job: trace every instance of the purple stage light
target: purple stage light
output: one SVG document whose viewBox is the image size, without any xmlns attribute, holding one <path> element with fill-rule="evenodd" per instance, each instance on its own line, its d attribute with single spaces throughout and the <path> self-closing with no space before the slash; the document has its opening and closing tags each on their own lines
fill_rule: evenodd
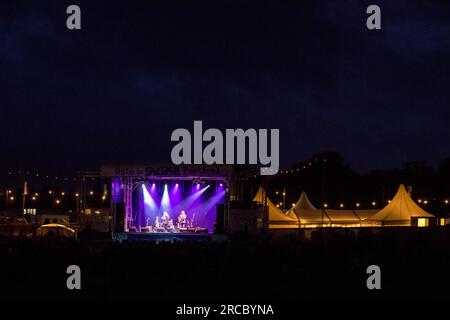
<svg viewBox="0 0 450 320">
<path fill-rule="evenodd" d="M 192 205 L 189 210 L 189 214 L 195 214 L 195 219 L 196 225 L 204 226 L 208 228 L 208 230 L 213 230 L 214 226 L 214 221 L 216 221 L 217 213 L 216 209 L 217 205 L 224 202 L 225 196 L 225 190 L 217 190 L 214 195 L 208 198 L 205 198 L 198 202 Z"/>
<path fill-rule="evenodd" d="M 123 197 L 122 192 L 120 179 L 116 178 L 114 178 L 112 182 L 111 188 L 112 200 L 114 203 L 121 202 L 121 201 Z"/>
<path fill-rule="evenodd" d="M 149 209 L 152 210 L 156 209 L 157 207 L 157 206 L 154 200 L 150 194 L 145 186 L 146 185 L 142 185 L 143 194 L 144 198 L 144 203 L 149 206 Z"/>
<path fill-rule="evenodd" d="M 195 206 L 200 199 L 201 195 L 209 188 L 205 187 L 200 190 L 196 191 L 194 189 L 191 193 L 191 195 L 178 202 L 174 207 L 174 212 L 178 212 L 182 210 L 188 210 L 193 206 Z"/>
<path fill-rule="evenodd" d="M 161 181 L 164 185 L 164 192 L 162 195 L 158 192 L 155 183 L 147 183 L 142 185 L 142 189 L 138 189 L 139 197 L 139 208 L 137 212 L 134 224 L 140 230 L 141 227 L 153 225 L 156 217 L 161 217 L 164 211 L 168 212 L 171 219 L 176 220 L 181 211 L 185 211 L 189 221 L 193 221 L 193 226 L 206 227 L 211 232 L 214 228 L 214 222 L 216 221 L 217 209 L 216 211 L 217 204 L 224 202 L 225 188 L 224 183 L 205 184 L 195 181 L 191 190 L 187 190 L 179 183 Z M 152 192 L 153 188 L 156 191 Z"/>
<path fill-rule="evenodd" d="M 170 211 L 171 206 L 170 199 L 168 191 L 167 184 L 166 185 L 165 183 L 163 196 L 161 202 L 160 210 L 165 211 Z"/>
<path fill-rule="evenodd" d="M 182 200 L 183 196 L 183 191 L 179 183 L 176 183 L 172 188 L 170 194 L 170 201 L 173 208 L 175 206 Z"/>
</svg>

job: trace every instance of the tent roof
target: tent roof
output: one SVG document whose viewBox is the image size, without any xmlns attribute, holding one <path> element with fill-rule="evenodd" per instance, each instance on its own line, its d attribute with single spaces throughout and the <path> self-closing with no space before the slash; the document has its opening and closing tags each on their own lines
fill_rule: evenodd
<svg viewBox="0 0 450 320">
<path fill-rule="evenodd" d="M 293 209 L 308 209 L 317 210 L 317 209 L 309 200 L 305 192 L 302 192 L 300 197 L 296 204 L 294 205 Z"/>
<path fill-rule="evenodd" d="M 285 213 L 290 217 L 294 219 L 296 219 L 300 218 L 301 214 L 304 210 L 318 210 L 312 204 L 309 200 L 305 192 L 302 192 L 300 197 L 293 207 L 287 211 L 289 212 Z M 322 219 L 320 216 L 320 221 L 321 223 Z"/>
<path fill-rule="evenodd" d="M 379 212 L 379 209 L 357 209 L 353 210 L 361 220 L 370 220 L 369 218 L 373 216 L 378 212 Z"/>
<path fill-rule="evenodd" d="M 292 222 L 296 223 L 299 221 L 295 218 L 291 217 L 287 215 L 282 211 L 278 208 L 276 206 L 268 197 L 266 197 L 267 205 L 269 209 L 269 221 L 272 222 L 276 221 L 289 222 L 293 223 Z M 264 199 L 265 193 L 264 188 L 260 186 L 257 193 L 253 199 L 254 202 L 258 202 L 259 203 L 264 204 Z"/>
<path fill-rule="evenodd" d="M 353 210 L 333 209 L 326 209 L 325 211 L 332 223 L 360 223 L 361 219 L 357 216 Z"/>
<path fill-rule="evenodd" d="M 407 192 L 403 184 L 401 184 L 395 196 L 390 203 L 371 218 L 369 220 L 376 221 L 402 221 L 409 220 L 413 217 L 434 217 L 433 215 L 427 212 L 418 206 L 411 198 Z"/>
<path fill-rule="evenodd" d="M 305 192 L 303 192 L 295 205 L 287 213 L 287 215 L 293 218 L 299 217 L 298 218 L 302 224 L 315 224 L 322 223 L 322 212 L 323 214 L 323 223 L 348 224 L 358 223 L 374 215 L 379 210 L 346 210 L 338 209 L 340 210 L 326 209 L 317 209 L 309 200 Z"/>
<path fill-rule="evenodd" d="M 301 224 L 322 224 L 322 222 L 326 224 L 331 223 L 331 221 L 327 215 L 325 211 L 321 210 L 313 209 L 302 209 L 304 210 L 292 211 L 292 213 L 297 215 L 299 220 Z"/>
<path fill-rule="evenodd" d="M 74 229 L 61 224 L 54 223 L 50 223 L 50 224 L 41 225 L 39 228 L 47 229 L 48 228 L 59 228 L 64 229 L 72 233 L 75 233 L 75 231 Z"/>
<path fill-rule="evenodd" d="M 300 224 L 320 224 L 324 223 L 327 224 L 332 222 L 327 215 L 325 211 L 316 208 L 309 200 L 305 192 L 302 192 L 299 199 L 293 207 L 286 213 L 289 217 L 300 220 Z"/>
</svg>

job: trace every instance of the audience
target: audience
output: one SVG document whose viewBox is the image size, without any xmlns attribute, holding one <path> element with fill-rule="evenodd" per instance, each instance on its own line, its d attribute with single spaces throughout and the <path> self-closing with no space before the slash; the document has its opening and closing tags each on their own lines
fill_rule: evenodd
<svg viewBox="0 0 450 320">
<path fill-rule="evenodd" d="M 204 241 L 164 242 L 138 241 L 121 243 L 103 239 L 99 240 L 82 238 L 78 240 L 55 238 L 33 240 L 24 238 L 13 240 L 6 239 L 0 240 L 0 280 L 2 287 L 0 298 L 90 298 L 191 299 L 219 300 L 224 299 L 281 300 L 326 298 L 330 299 L 395 298 L 450 298 L 450 230 L 446 228 L 385 228 L 380 230 L 362 229 L 358 231 L 346 229 L 327 229 L 314 231 L 309 239 L 298 239 L 295 235 L 273 238 L 268 234 L 259 236 L 235 235 L 225 242 Z M 382 291 L 369 291 L 366 286 L 366 268 L 372 264 L 380 266 L 382 274 Z M 66 287 L 66 267 L 74 264 L 80 266 L 82 274 L 82 290 L 69 291 Z"/>
</svg>

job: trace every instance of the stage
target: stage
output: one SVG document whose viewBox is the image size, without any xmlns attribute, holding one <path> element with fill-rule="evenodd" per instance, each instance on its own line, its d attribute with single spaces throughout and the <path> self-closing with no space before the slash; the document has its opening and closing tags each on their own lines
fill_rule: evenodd
<svg viewBox="0 0 450 320">
<path fill-rule="evenodd" d="M 112 230 L 114 230 L 113 238 L 120 240 L 152 240 L 156 241 L 191 240 L 204 240 L 211 237 L 211 233 L 224 233 L 229 207 L 229 181 L 231 174 L 229 166 L 167 166 L 155 165 L 153 166 L 102 166 L 102 176 L 109 179 L 111 194 Z"/>
<path fill-rule="evenodd" d="M 206 232 L 200 232 L 196 233 L 190 232 L 180 232 L 176 233 L 162 232 L 153 232 L 149 233 L 137 232 L 123 232 L 114 234 L 115 240 L 120 241 L 153 241 L 157 242 L 166 241 L 172 242 L 175 241 L 205 241 L 211 238 L 212 235 Z"/>
</svg>

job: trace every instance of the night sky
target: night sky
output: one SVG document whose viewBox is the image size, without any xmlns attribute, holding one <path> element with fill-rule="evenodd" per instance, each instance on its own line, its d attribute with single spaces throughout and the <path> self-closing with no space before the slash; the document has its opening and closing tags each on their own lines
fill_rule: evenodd
<svg viewBox="0 0 450 320">
<path fill-rule="evenodd" d="M 338 151 L 357 171 L 398 167 L 411 160 L 424 160 L 434 165 L 450 154 L 450 1 L 116 1 L 17 1 L 1 0 L 0 5 L 0 170 L 23 169 L 72 172 L 81 169 L 98 169 L 100 164 L 109 162 L 146 163 L 170 160 L 170 133 L 181 126 L 192 131 L 193 120 L 203 120 L 204 128 L 280 128 L 281 164 L 288 165 L 306 159 L 320 151 Z M 77 3 L 82 9 L 82 31 L 71 31 L 66 28 L 66 7 Z M 382 30 L 371 31 L 366 28 L 366 7 L 377 3 L 382 9 Z"/>
</svg>

